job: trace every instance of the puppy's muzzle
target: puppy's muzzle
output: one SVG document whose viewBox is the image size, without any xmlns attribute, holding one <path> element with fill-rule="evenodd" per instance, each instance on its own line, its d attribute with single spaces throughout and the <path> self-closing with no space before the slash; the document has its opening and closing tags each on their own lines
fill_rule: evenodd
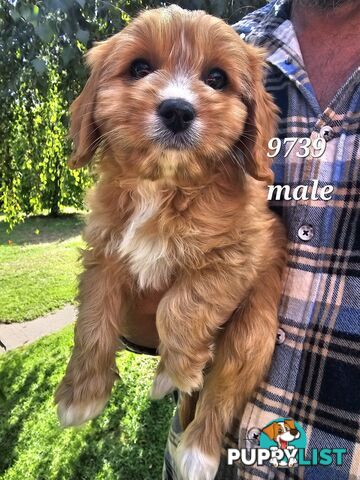
<svg viewBox="0 0 360 480">
<path fill-rule="evenodd" d="M 158 109 L 158 113 L 163 123 L 168 129 L 174 133 L 179 133 L 184 131 L 188 129 L 194 120 L 196 115 L 195 110 L 191 104 L 183 99 L 179 98 L 177 99 L 169 99 L 165 100 L 159 105 Z"/>
</svg>

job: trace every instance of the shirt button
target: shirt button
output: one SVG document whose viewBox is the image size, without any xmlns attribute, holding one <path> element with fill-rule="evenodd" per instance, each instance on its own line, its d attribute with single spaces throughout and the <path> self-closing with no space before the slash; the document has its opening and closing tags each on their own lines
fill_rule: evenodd
<svg viewBox="0 0 360 480">
<path fill-rule="evenodd" d="M 250 442 L 257 445 L 260 443 L 260 438 L 261 430 L 258 428 L 255 427 L 248 430 L 247 437 Z"/>
<path fill-rule="evenodd" d="M 320 137 L 325 139 L 325 141 L 329 141 L 332 137 L 333 133 L 333 129 L 329 126 L 323 126 L 320 130 Z"/>
<path fill-rule="evenodd" d="M 284 343 L 286 335 L 284 330 L 281 328 L 279 328 L 276 337 L 276 344 L 280 345 Z"/>
<path fill-rule="evenodd" d="M 285 63 L 286 65 L 290 65 L 292 62 L 292 58 L 289 56 L 288 55 L 285 59 Z"/>
<path fill-rule="evenodd" d="M 312 226 L 310 225 L 302 225 L 298 230 L 298 236 L 301 240 L 306 241 L 308 241 L 312 239 L 314 235 L 314 230 Z"/>
</svg>

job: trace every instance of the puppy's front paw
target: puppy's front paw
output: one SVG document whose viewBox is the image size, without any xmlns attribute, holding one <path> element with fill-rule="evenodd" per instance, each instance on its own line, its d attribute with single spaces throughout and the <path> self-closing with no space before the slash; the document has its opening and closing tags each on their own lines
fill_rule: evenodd
<svg viewBox="0 0 360 480">
<path fill-rule="evenodd" d="M 187 480 L 212 480 L 215 478 L 219 465 L 219 459 L 211 456 L 202 451 L 199 447 L 193 446 L 187 446 L 180 441 L 176 455 L 176 462 L 182 477 Z"/>
<path fill-rule="evenodd" d="M 174 383 L 179 390 L 185 393 L 190 395 L 194 392 L 202 389 L 204 379 L 202 371 L 198 371 L 196 372 L 191 372 L 191 374 L 178 376 L 174 379 Z"/>
<path fill-rule="evenodd" d="M 168 394 L 175 390 L 175 386 L 170 377 L 165 370 L 158 372 L 153 382 L 152 387 L 150 393 L 150 397 L 155 400 L 158 400 L 163 398 Z"/>
<path fill-rule="evenodd" d="M 58 403 L 57 412 L 60 423 L 62 427 L 76 426 L 80 425 L 96 417 L 101 413 L 105 406 L 107 402 L 108 398 L 100 398 L 96 399 L 93 399 L 86 402 L 82 401 L 77 403 L 73 402 L 69 404 L 64 400 L 60 400 Z"/>
<path fill-rule="evenodd" d="M 165 370 L 171 379 L 175 387 L 180 391 L 190 395 L 195 391 L 202 390 L 204 379 L 203 371 L 207 361 L 211 358 L 211 352 L 208 348 L 205 352 L 199 352 L 196 359 L 191 355 L 179 352 L 178 350 L 174 351 L 160 344 L 159 350 L 161 355 L 161 363 L 162 367 L 159 371 Z"/>
<path fill-rule="evenodd" d="M 80 425 L 85 422 L 94 418 L 100 414 L 104 408 L 110 395 L 112 383 L 112 379 L 106 379 L 102 376 L 96 377 L 78 379 L 75 383 L 74 377 L 66 375 L 59 385 L 55 395 L 55 401 L 58 405 L 57 412 L 60 423 L 64 427 Z"/>
<path fill-rule="evenodd" d="M 177 365 L 174 361 L 166 363 L 166 368 L 167 374 L 171 379 L 174 386 L 180 391 L 190 395 L 195 391 L 201 390 L 203 385 L 204 380 L 203 371 L 192 366 L 179 361 Z"/>
</svg>

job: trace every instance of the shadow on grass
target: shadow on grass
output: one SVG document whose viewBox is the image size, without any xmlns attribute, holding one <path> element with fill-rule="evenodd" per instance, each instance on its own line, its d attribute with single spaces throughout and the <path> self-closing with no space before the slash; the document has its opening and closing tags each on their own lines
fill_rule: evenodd
<svg viewBox="0 0 360 480">
<path fill-rule="evenodd" d="M 29 217 L 23 222 L 15 226 L 13 230 L 9 233 L 6 232 L 7 228 L 7 224 L 0 220 L 0 244 L 11 244 L 18 245 L 37 244 L 60 241 L 66 240 L 80 234 L 84 226 L 85 215 L 81 213 L 75 213 L 73 214 L 63 214 L 57 217 L 43 216 L 42 215 Z"/>
<path fill-rule="evenodd" d="M 10 360 L 0 366 L 0 383 L 5 399 L 0 399 L 0 478 L 27 478 L 33 480 L 92 480 L 96 478 L 116 480 L 160 480 L 166 440 L 174 405 L 170 399 L 152 403 L 147 397 L 152 365 L 148 360 L 127 354 L 122 359 L 124 367 L 123 380 L 116 383 L 109 404 L 102 415 L 82 429 L 59 429 L 52 400 L 54 391 L 64 369 L 70 350 L 60 335 L 55 340 L 49 337 L 18 353 L 9 356 Z M 68 330 L 68 339 L 72 338 L 71 330 Z"/>
<path fill-rule="evenodd" d="M 59 478 L 71 480 L 85 479 L 91 480 L 104 473 L 104 469 L 112 476 L 104 477 L 119 480 L 160 480 L 167 435 L 170 424 L 170 416 L 164 414 L 164 402 L 149 402 L 136 421 L 138 425 L 136 432 L 136 438 L 130 439 L 125 443 L 118 440 L 124 435 L 120 419 L 126 414 L 121 408 L 111 415 L 108 426 L 104 429 L 100 421 L 93 421 L 93 429 L 85 437 L 85 446 L 76 458 L 72 459 L 71 463 L 59 471 Z"/>
<path fill-rule="evenodd" d="M 12 368 L 5 371 L 0 371 L 0 382 L 3 398 L 0 403 L 0 428 L 1 432 L 0 439 L 0 450 L 2 453 L 0 456 L 0 475 L 6 471 L 12 464 L 17 457 L 16 452 L 18 441 L 23 429 L 24 424 L 37 408 L 45 401 L 48 396 L 48 392 L 41 387 L 42 383 L 40 377 L 46 377 L 51 375 L 52 368 L 50 365 L 44 370 L 40 370 L 34 366 L 34 369 L 27 373 L 23 380 L 21 387 L 12 394 L 14 395 L 8 395 L 4 385 L 15 385 L 22 367 L 21 361 L 18 357 L 17 359 L 13 359 Z"/>
</svg>

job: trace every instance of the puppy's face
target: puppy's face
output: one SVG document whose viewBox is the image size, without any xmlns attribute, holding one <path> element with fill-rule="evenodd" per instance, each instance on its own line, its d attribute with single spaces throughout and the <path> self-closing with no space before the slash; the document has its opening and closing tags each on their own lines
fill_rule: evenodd
<svg viewBox="0 0 360 480">
<path fill-rule="evenodd" d="M 300 437 L 300 433 L 297 429 L 294 420 L 288 419 L 281 422 L 275 422 L 266 427 L 262 430 L 268 437 L 281 443 L 281 441 L 285 442 L 289 442 L 295 439 Z"/>
<path fill-rule="evenodd" d="M 266 145 L 273 132 L 275 117 L 275 109 L 262 84 L 263 53 L 244 43 L 232 29 L 222 21 L 203 12 L 190 12 L 174 6 L 144 12 L 120 33 L 92 49 L 86 57 L 92 72 L 87 85 L 72 107 L 72 133 L 75 143 L 75 152 L 71 165 L 76 168 L 88 162 L 99 144 L 115 158 L 122 158 L 138 175 L 155 176 L 168 171 L 182 171 L 189 175 L 205 164 L 210 168 L 221 168 L 225 159 L 237 162 L 257 179 L 271 180 L 271 173 L 266 156 Z"/>
</svg>

